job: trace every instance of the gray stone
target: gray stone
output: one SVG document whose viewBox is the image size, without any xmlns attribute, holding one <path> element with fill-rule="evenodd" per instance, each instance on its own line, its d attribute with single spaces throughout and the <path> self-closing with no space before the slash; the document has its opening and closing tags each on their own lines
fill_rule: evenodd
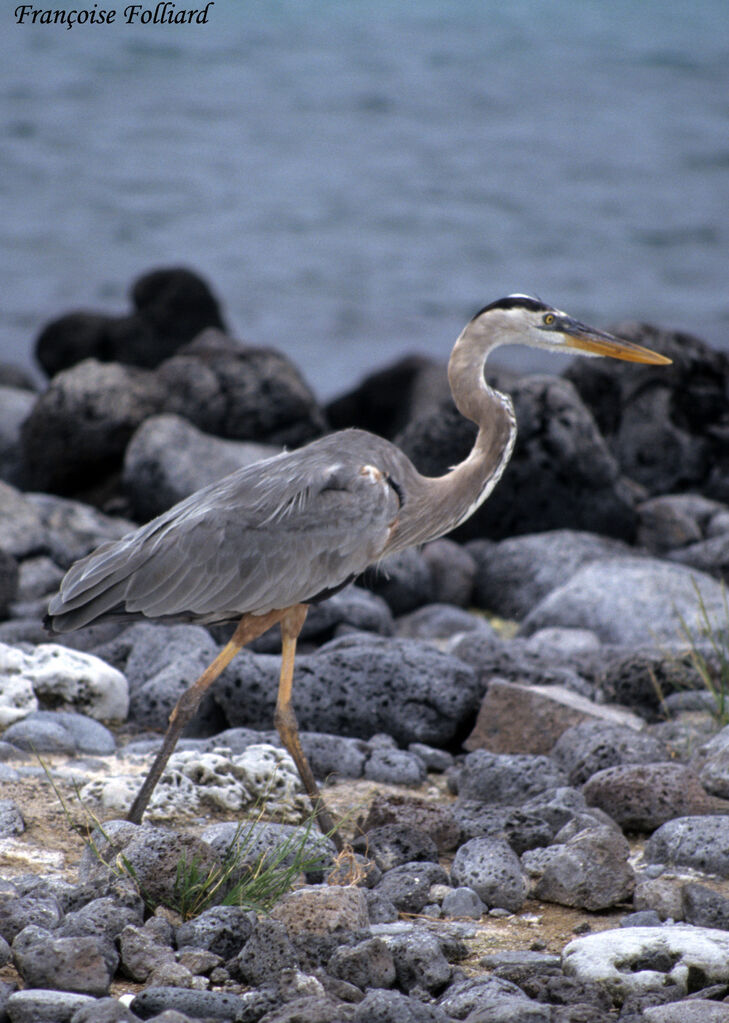
<svg viewBox="0 0 729 1023">
<path fill-rule="evenodd" d="M 194 492 L 240 468 L 279 453 L 278 447 L 236 440 L 227 440 L 204 433 L 179 415 L 163 414 L 147 418 L 134 433 L 126 449 L 124 457 L 123 484 L 137 519 L 143 522 L 155 517 Z"/>
<path fill-rule="evenodd" d="M 662 922 L 661 918 L 657 912 L 653 910 L 642 910 L 628 914 L 620 919 L 620 928 L 642 926 L 661 926 Z"/>
<path fill-rule="evenodd" d="M 128 924 L 141 926 L 143 922 L 143 904 L 141 898 L 135 901 L 129 900 L 125 903 L 111 896 L 95 898 L 76 910 L 66 913 L 61 923 L 54 933 L 58 937 L 104 935 L 111 941 L 115 940 Z"/>
<path fill-rule="evenodd" d="M 434 862 L 438 861 L 438 848 L 432 837 L 416 827 L 405 824 L 389 823 L 368 829 L 362 836 L 355 838 L 352 844 L 355 851 L 363 852 L 372 857 L 380 870 L 386 871 L 405 863 L 425 860 Z"/>
<path fill-rule="evenodd" d="M 600 770 L 623 764 L 642 764 L 661 761 L 670 759 L 668 749 L 660 739 L 647 732 L 621 725 L 598 721 L 587 721 L 567 729 L 560 737 L 553 748 L 550 755 L 565 772 L 571 785 L 581 785 Z"/>
<path fill-rule="evenodd" d="M 413 640 L 393 640 L 362 633 L 339 637 L 322 647 L 316 655 L 298 657 L 294 680 L 294 702 L 300 727 L 367 739 L 377 732 L 387 731 L 403 747 L 416 740 L 437 746 L 450 744 L 475 707 L 478 686 L 474 673 L 459 660 Z M 230 664 L 217 684 L 214 695 L 231 726 L 244 722 L 250 727 L 269 727 L 273 718 L 280 666 L 279 658 L 253 655 L 244 651 Z"/>
<path fill-rule="evenodd" d="M 161 964 L 174 961 L 174 952 L 170 946 L 161 944 L 150 933 L 140 926 L 135 926 L 130 924 L 123 928 L 119 936 L 118 944 L 121 960 L 121 965 L 126 975 L 136 982 L 145 983 L 153 973 L 158 971 Z"/>
<path fill-rule="evenodd" d="M 409 933 L 397 936 L 388 943 L 393 956 L 398 987 L 406 992 L 416 989 L 424 990 L 437 995 L 450 981 L 451 970 L 437 937 L 425 930 L 415 930 Z"/>
<path fill-rule="evenodd" d="M 24 423 L 21 431 L 24 472 L 32 489 L 69 494 L 77 487 L 83 487 L 91 477 L 101 478 L 114 467 L 120 467 L 124 450 L 135 429 L 147 417 L 162 410 L 165 400 L 164 388 L 155 375 L 145 370 L 88 359 L 55 376 L 47 389 L 39 396 Z M 73 459 L 68 458 L 69 449 L 73 451 Z"/>
<path fill-rule="evenodd" d="M 576 816 L 586 811 L 587 807 L 582 793 L 573 788 L 562 786 L 537 795 L 526 801 L 521 808 L 528 813 L 534 813 L 543 818 L 553 829 L 556 833 Z"/>
<path fill-rule="evenodd" d="M 729 898 L 706 886 L 691 882 L 684 884 L 681 890 L 682 908 L 682 916 L 686 922 L 697 926 L 729 930 Z"/>
<path fill-rule="evenodd" d="M 564 784 L 566 780 L 564 773 L 548 757 L 513 754 L 497 754 L 479 750 L 466 755 L 458 777 L 458 794 L 462 799 L 479 800 L 493 804 L 521 803 L 534 796 Z"/>
<path fill-rule="evenodd" d="M 374 988 L 392 988 L 396 979 L 395 964 L 391 948 L 379 937 L 373 937 L 352 945 L 340 945 L 328 961 L 326 968 L 330 975 L 354 985 L 364 991 Z"/>
<path fill-rule="evenodd" d="M 401 616 L 433 601 L 433 585 L 429 567 L 421 552 L 413 547 L 385 558 L 365 571 L 361 581 L 363 585 L 384 599 L 395 616 Z"/>
<path fill-rule="evenodd" d="M 648 863 L 660 863 L 669 865 L 690 867 L 703 872 L 729 877 L 729 816 L 707 815 L 678 818 L 667 822 L 655 831 L 646 844 L 644 855 Z"/>
<path fill-rule="evenodd" d="M 474 890 L 470 887 L 461 885 L 445 894 L 441 903 L 441 907 L 443 914 L 449 917 L 462 917 L 479 919 L 488 909 Z"/>
<path fill-rule="evenodd" d="M 63 916 L 61 908 L 55 898 L 38 896 L 27 894 L 15 898 L 11 897 L 0 900 L 0 935 L 11 945 L 16 936 L 27 927 L 32 925 L 36 927 L 51 931 L 57 927 Z"/>
<path fill-rule="evenodd" d="M 729 1023 L 729 1006 L 725 1003 L 702 998 L 691 998 L 659 1006 L 648 1006 L 643 1010 L 642 1017 L 645 1023 Z"/>
<path fill-rule="evenodd" d="M 644 873 L 637 881 L 633 898 L 634 907 L 638 911 L 655 911 L 662 920 L 669 920 L 679 921 L 683 919 L 682 882 L 676 879 L 648 876 Z"/>
<path fill-rule="evenodd" d="M 622 835 L 613 827 L 597 826 L 578 833 L 565 842 L 539 851 L 546 856 L 543 862 L 544 871 L 534 887 L 534 896 L 545 901 L 597 911 L 610 907 L 631 898 L 635 883 L 634 873 L 628 861 L 631 850 Z"/>
<path fill-rule="evenodd" d="M 435 1005 L 428 1004 L 417 998 L 411 998 L 399 992 L 375 989 L 368 992 L 363 1000 L 356 1006 L 353 1017 L 354 1023 L 450 1023 L 450 1019 L 442 1009 Z"/>
<path fill-rule="evenodd" d="M 438 749 L 423 743 L 409 743 L 408 751 L 418 757 L 423 763 L 428 771 L 443 773 L 454 764 L 454 756 L 447 751 Z"/>
<path fill-rule="evenodd" d="M 503 840 L 487 838 L 473 838 L 460 847 L 452 864 L 451 873 L 454 884 L 471 887 L 488 907 L 502 908 L 516 913 L 523 905 L 527 892 L 526 881 L 518 858 L 509 845 Z"/>
<path fill-rule="evenodd" d="M 50 989 L 26 989 L 12 993 L 7 1001 L 5 1008 L 11 1023 L 70 1023 L 75 1013 L 83 1007 L 96 1005 L 96 998 L 86 995 Z"/>
<path fill-rule="evenodd" d="M 607 768 L 595 774 L 582 786 L 587 805 L 599 807 L 626 830 L 651 832 L 666 822 L 677 817 L 720 811 L 720 801 L 706 793 L 694 771 L 682 764 L 661 762 L 656 764 L 630 764 Z M 725 808 L 729 813 L 729 802 Z"/>
<path fill-rule="evenodd" d="M 0 481 L 0 549 L 18 559 L 45 553 L 48 548 L 47 534 L 40 514 L 30 498 L 10 484 Z"/>
<path fill-rule="evenodd" d="M 113 997 L 96 999 L 90 1004 L 82 1006 L 76 1010 L 71 1019 L 71 1023 L 137 1023 L 139 1018 L 124 1004 Z"/>
<path fill-rule="evenodd" d="M 16 560 L 10 553 L 0 549 L 0 619 L 4 619 L 8 614 L 11 603 L 18 599 L 19 566 Z"/>
<path fill-rule="evenodd" d="M 290 865 L 299 853 L 311 871 L 317 874 L 331 866 L 337 853 L 332 840 L 319 833 L 317 829 L 274 822 L 256 820 L 241 826 L 237 821 L 227 821 L 209 825 L 202 833 L 201 837 L 223 860 L 233 847 L 237 848 L 241 862 L 257 867 L 269 865 L 273 862 L 283 867 Z"/>
<path fill-rule="evenodd" d="M 354 932 L 368 927 L 368 919 L 366 897 L 362 889 L 352 885 L 346 886 L 318 884 L 304 886 L 283 896 L 271 911 L 271 919 L 283 922 L 289 935 L 305 932 L 309 934 L 327 934 L 341 932 Z"/>
<path fill-rule="evenodd" d="M 372 801 L 366 818 L 360 827 L 363 832 L 387 824 L 396 824 L 424 832 L 432 838 L 440 854 L 456 848 L 460 837 L 460 828 L 451 807 L 408 793 L 377 793 Z"/>
<path fill-rule="evenodd" d="M 544 598 L 554 589 L 565 584 L 583 566 L 597 560 L 632 553 L 627 544 L 607 537 L 570 529 L 557 529 L 524 535 L 511 536 L 496 543 L 474 541 L 467 549 L 475 558 L 477 567 L 474 594 L 477 605 L 503 617 L 521 620 Z"/>
<path fill-rule="evenodd" d="M 25 822 L 21 810 L 13 800 L 0 800 L 0 838 L 7 838 L 14 835 L 18 835 L 23 833 L 25 829 Z"/>
<path fill-rule="evenodd" d="M 707 534 L 707 529 L 713 517 L 726 510 L 724 505 L 696 494 L 666 494 L 646 500 L 638 505 L 639 524 L 637 538 L 638 543 L 653 553 L 661 555 L 677 548 L 684 548 L 703 539 Z"/>
<path fill-rule="evenodd" d="M 170 1008 L 196 1019 L 200 1018 L 226 1020 L 241 1018 L 237 1015 L 244 1007 L 241 997 L 235 994 L 224 992 L 193 990 L 169 986 L 150 986 L 135 996 L 129 1008 L 141 1019 L 156 1017 Z"/>
<path fill-rule="evenodd" d="M 238 440 L 254 441 L 280 447 L 296 448 L 322 434 L 325 429 L 324 416 L 305 380 L 290 359 L 274 349 L 247 345 L 225 335 L 219 330 L 208 328 L 157 368 L 155 378 L 165 391 L 164 411 L 182 416 L 207 433 Z"/>
<path fill-rule="evenodd" d="M 697 770 L 701 782 L 708 791 L 723 798 L 729 798 L 729 727 L 725 727 L 697 750 L 692 759 L 692 766 Z"/>
<path fill-rule="evenodd" d="M 296 967 L 298 963 L 296 951 L 287 934 L 285 925 L 279 921 L 260 917 L 254 925 L 251 935 L 237 955 L 229 961 L 228 968 L 232 974 L 251 986 L 259 986 L 269 981 L 284 969 Z"/>
<path fill-rule="evenodd" d="M 586 564 L 532 609 L 522 624 L 526 634 L 548 626 L 565 626 L 591 629 L 603 642 L 637 646 L 674 640 L 681 635 L 682 620 L 692 632 L 699 633 L 703 625 L 698 596 L 700 592 L 710 622 L 720 628 L 724 610 L 720 583 L 705 574 L 682 566 L 651 558 L 616 557 Z"/>
<path fill-rule="evenodd" d="M 433 642 L 446 639 L 463 632 L 476 631 L 489 631 L 493 628 L 482 618 L 461 608 L 443 604 L 429 603 L 412 612 L 401 616 L 396 623 L 396 633 L 399 637 L 421 639 Z"/>
<path fill-rule="evenodd" d="M 418 786 L 424 781 L 427 773 L 423 762 L 417 755 L 403 750 L 374 748 L 371 752 L 364 765 L 364 776 L 372 781 L 388 784 L 396 784 Z"/>
<path fill-rule="evenodd" d="M 437 603 L 466 608 L 470 606 L 476 572 L 476 562 L 472 555 L 462 546 L 447 538 L 442 538 L 424 546 L 422 551 L 423 557 L 430 570 L 432 589 L 432 599 Z"/>
<path fill-rule="evenodd" d="M 79 501 L 44 493 L 34 493 L 26 495 L 46 533 L 47 541 L 43 548 L 57 563 L 66 567 L 95 549 L 104 541 L 119 539 L 134 528 L 134 523 L 127 519 L 105 514 L 92 506 Z"/>
<path fill-rule="evenodd" d="M 14 963 L 26 986 L 30 988 L 54 988 L 98 997 L 108 995 L 111 982 L 119 959 L 106 939 L 92 936 L 56 938 L 51 932 L 30 924 L 16 936 L 12 944 Z"/>
<path fill-rule="evenodd" d="M 175 938 L 178 949 L 189 947 L 208 950 L 228 960 L 237 954 L 251 935 L 256 918 L 255 914 L 241 906 L 214 906 L 178 926 L 175 931 Z"/>
<path fill-rule="evenodd" d="M 464 840 L 480 837 L 505 839 L 517 855 L 521 855 L 524 851 L 549 844 L 555 833 L 555 828 L 537 811 L 530 811 L 520 807 L 505 805 L 495 807 L 477 800 L 466 800 L 459 798 L 453 806 L 453 813 L 460 826 Z"/>
<path fill-rule="evenodd" d="M 20 448 L 21 425 L 29 414 L 36 400 L 36 394 L 28 389 L 0 383 L 0 478 L 14 484 L 20 485 L 22 482 Z"/>
<path fill-rule="evenodd" d="M 549 1007 L 530 1001 L 516 984 L 496 976 L 483 976 L 461 980 L 452 985 L 439 1000 L 439 1005 L 448 1015 L 448 1019 L 486 1021 L 493 1020 L 498 1023 L 549 1023 L 551 1016 Z"/>
<path fill-rule="evenodd" d="M 387 871 L 374 891 L 396 907 L 400 912 L 419 913 L 429 901 L 430 886 L 437 883 L 447 883 L 448 877 L 445 871 L 439 864 L 424 861 L 404 864 Z"/>
</svg>

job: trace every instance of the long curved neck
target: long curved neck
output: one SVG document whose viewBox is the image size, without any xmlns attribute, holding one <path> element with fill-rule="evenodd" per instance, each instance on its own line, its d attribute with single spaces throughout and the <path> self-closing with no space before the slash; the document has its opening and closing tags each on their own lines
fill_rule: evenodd
<svg viewBox="0 0 729 1023">
<path fill-rule="evenodd" d="M 421 478 L 423 489 L 417 513 L 413 508 L 413 521 L 405 524 L 396 547 L 433 540 L 459 525 L 469 517 L 489 495 L 499 480 L 511 456 L 516 436 L 516 419 L 512 402 L 508 396 L 488 386 L 484 377 L 484 365 L 489 354 L 498 345 L 497 332 L 492 335 L 477 321 L 471 321 L 457 340 L 449 361 L 448 372 L 450 387 L 456 407 L 464 417 L 476 423 L 479 429 L 474 446 L 467 458 L 441 478 Z"/>
</svg>

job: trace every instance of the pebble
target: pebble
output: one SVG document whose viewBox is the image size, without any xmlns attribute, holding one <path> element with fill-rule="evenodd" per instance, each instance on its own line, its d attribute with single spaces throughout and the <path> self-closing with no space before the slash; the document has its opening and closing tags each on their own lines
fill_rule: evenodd
<svg viewBox="0 0 729 1023">
<path fill-rule="evenodd" d="M 464 885 L 472 889 L 487 907 L 504 909 L 516 913 L 523 905 L 527 892 L 526 880 L 518 857 L 504 840 L 489 838 L 473 838 L 460 846 L 453 861 L 451 872 L 453 882 L 457 885 Z"/>
</svg>

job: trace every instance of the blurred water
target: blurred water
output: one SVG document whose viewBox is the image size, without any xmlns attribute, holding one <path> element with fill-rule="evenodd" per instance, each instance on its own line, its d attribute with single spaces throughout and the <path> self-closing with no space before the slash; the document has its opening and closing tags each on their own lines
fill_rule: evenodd
<svg viewBox="0 0 729 1023">
<path fill-rule="evenodd" d="M 3 285 L 0 306 L 0 358 L 30 363 L 33 338 L 46 320 L 78 306 L 123 311 L 130 280 L 155 265 L 187 264 L 209 278 L 237 335 L 280 346 L 295 358 L 323 397 L 346 388 L 351 379 L 409 349 L 445 356 L 466 319 L 484 303 L 510 291 L 529 291 L 601 326 L 631 316 L 690 330 L 729 349 L 729 8 L 724 0 L 669 5 L 661 0 L 511 0 L 331 2 L 327 0 L 216 0 L 207 26 L 127 26 L 119 13 L 113 26 L 17 26 L 10 5 L 2 14 L 0 80 Z M 542 365 L 536 353 L 527 353 L 529 367 Z"/>
</svg>

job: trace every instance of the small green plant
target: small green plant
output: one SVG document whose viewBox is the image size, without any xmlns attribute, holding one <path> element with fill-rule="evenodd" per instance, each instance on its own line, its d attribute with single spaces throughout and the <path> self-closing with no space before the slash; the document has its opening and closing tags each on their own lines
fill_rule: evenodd
<svg viewBox="0 0 729 1023">
<path fill-rule="evenodd" d="M 719 628 L 712 622 L 703 597 L 694 579 L 699 615 L 697 628 L 692 630 L 682 615 L 678 615 L 683 635 L 689 646 L 689 657 L 705 688 L 711 695 L 714 706 L 713 714 L 718 723 L 723 726 L 729 723 L 729 605 L 726 588 L 722 583 L 723 623 Z M 711 655 L 707 653 L 707 648 L 711 650 Z"/>
<path fill-rule="evenodd" d="M 78 823 L 46 764 L 36 751 L 37 757 L 60 804 L 71 829 L 79 833 L 94 856 L 120 878 L 126 877 L 132 880 L 149 910 L 153 912 L 160 905 L 165 905 L 186 920 L 198 915 L 212 905 L 237 905 L 266 913 L 288 892 L 294 887 L 301 875 L 321 870 L 327 862 L 323 846 L 309 840 L 315 820 L 313 813 L 307 820 L 302 830 L 296 829 L 277 849 L 250 856 L 256 837 L 256 825 L 262 820 L 262 809 L 248 823 L 240 823 L 220 863 L 213 866 L 205 865 L 196 856 L 189 860 L 184 852 L 177 864 L 173 895 L 169 902 L 152 899 L 141 884 L 133 865 L 121 852 L 112 858 L 99 847 L 98 835 L 113 849 L 114 841 L 106 832 L 97 815 L 84 803 L 76 786 L 74 792 L 83 814 L 83 823 Z"/>
</svg>

